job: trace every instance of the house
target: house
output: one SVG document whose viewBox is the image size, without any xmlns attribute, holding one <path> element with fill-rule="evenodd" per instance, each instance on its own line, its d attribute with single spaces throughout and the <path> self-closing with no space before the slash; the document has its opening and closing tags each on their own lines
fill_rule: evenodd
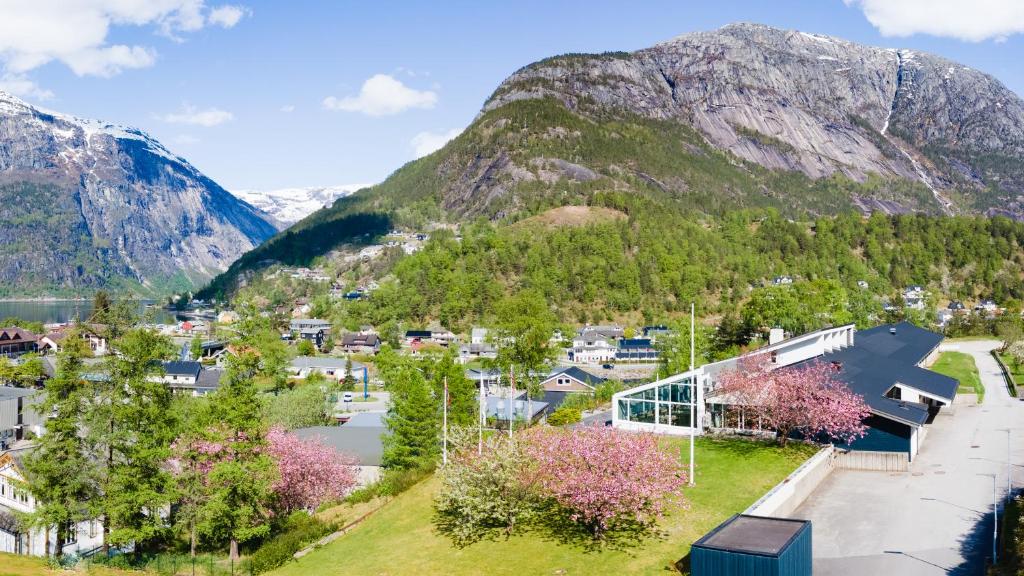
<svg viewBox="0 0 1024 576">
<path fill-rule="evenodd" d="M 758 424 L 744 420 L 742 406 L 734 406 L 729 397 L 715 394 L 715 381 L 720 374 L 736 368 L 741 360 L 760 356 L 775 369 L 813 361 L 828 362 L 836 368 L 838 378 L 853 392 L 863 397 L 871 412 L 866 420 L 867 434 L 849 444 L 836 444 L 843 449 L 905 453 L 908 459 L 913 459 L 925 434 L 925 426 L 942 407 L 952 404 L 958 385 L 956 380 L 925 369 L 935 358 L 942 335 L 902 322 L 859 331 L 852 325 L 828 328 L 776 342 L 740 357 L 731 358 L 621 392 L 613 395 L 613 425 L 627 429 L 653 431 L 674 434 L 700 434 L 706 429 L 756 431 Z"/>
<path fill-rule="evenodd" d="M 964 304 L 960 301 L 955 300 L 950 302 L 947 306 L 947 310 L 953 313 L 962 313 L 966 311 Z"/>
<path fill-rule="evenodd" d="M 341 453 L 355 457 L 358 463 L 357 486 L 365 486 L 380 479 L 383 451 L 382 438 L 386 433 L 381 413 L 355 413 L 341 426 L 320 426 L 296 429 L 295 434 L 303 440 L 316 438 L 325 445 L 330 447 Z"/>
<path fill-rule="evenodd" d="M 459 346 L 458 360 L 461 364 L 465 364 L 477 359 L 493 359 L 497 357 L 497 351 L 495 347 L 485 342 L 481 343 L 477 343 L 463 344 Z"/>
<path fill-rule="evenodd" d="M 913 285 L 905 288 L 902 294 L 905 308 L 917 310 L 925 310 L 925 299 L 926 293 L 923 287 L 919 285 Z"/>
<path fill-rule="evenodd" d="M 657 340 L 658 337 L 672 335 L 672 332 L 667 325 L 651 325 L 642 327 L 642 334 L 644 338 L 648 338 L 653 341 Z"/>
<path fill-rule="evenodd" d="M 487 328 L 480 328 L 474 327 L 471 331 L 470 343 L 479 345 L 487 342 L 488 330 Z"/>
<path fill-rule="evenodd" d="M 103 356 L 109 353 L 107 338 L 100 335 L 101 329 L 97 326 L 80 324 L 78 325 L 64 325 L 48 333 L 39 339 L 39 351 L 44 353 L 53 352 L 58 352 L 63 349 L 64 341 L 70 332 L 77 330 L 79 337 L 86 342 L 93 356 Z"/>
<path fill-rule="evenodd" d="M 11 358 L 19 356 L 23 354 L 38 351 L 39 336 L 33 333 L 18 327 L 8 327 L 6 328 L 0 328 L 0 356 L 5 356 Z"/>
<path fill-rule="evenodd" d="M 988 299 L 982 299 L 975 307 L 975 311 L 982 312 L 990 315 L 994 314 L 999 310 L 994 300 Z"/>
<path fill-rule="evenodd" d="M 380 350 L 381 343 L 380 338 L 376 333 L 358 332 L 360 333 L 344 333 L 340 345 L 345 353 L 352 353 L 375 354 Z"/>
<path fill-rule="evenodd" d="M 440 329 L 436 330 L 408 330 L 405 335 L 405 345 L 412 346 L 415 344 L 434 343 L 443 346 L 447 346 L 456 340 L 456 335 L 446 329 Z"/>
<path fill-rule="evenodd" d="M 781 275 L 773 278 L 772 283 L 773 286 L 781 286 L 790 285 L 794 283 L 793 277 L 788 275 Z"/>
<path fill-rule="evenodd" d="M 636 338 L 632 339 L 622 339 L 618 341 L 615 353 L 615 358 L 617 361 L 636 362 L 650 362 L 658 360 L 659 354 L 651 339 L 647 338 Z"/>
<path fill-rule="evenodd" d="M 205 369 L 199 362 L 191 361 L 175 361 L 171 362 L 163 362 L 163 374 L 152 377 L 153 380 L 167 384 L 171 391 L 178 394 L 184 394 L 194 396 L 202 396 L 216 391 L 220 387 L 220 383 L 224 370 L 216 368 Z"/>
<path fill-rule="evenodd" d="M 578 392 L 593 392 L 595 388 L 606 380 L 575 366 L 571 367 L 558 368 L 539 383 L 547 391 Z"/>
<path fill-rule="evenodd" d="M 577 330 L 577 336 L 581 337 L 590 336 L 598 336 L 612 340 L 618 339 L 624 337 L 624 328 L 617 325 L 587 325 Z"/>
<path fill-rule="evenodd" d="M 349 360 L 344 358 L 300 356 L 292 360 L 289 366 L 289 375 L 294 378 L 303 379 L 308 377 L 316 371 L 329 379 L 340 381 L 345 378 Z M 359 362 L 351 361 L 353 376 L 358 382 L 368 382 L 368 371 L 367 366 Z"/>
<path fill-rule="evenodd" d="M 25 431 L 40 436 L 44 431 L 45 418 L 36 413 L 34 406 L 41 398 L 38 390 L 29 388 L 23 388 L 8 386 L 0 386 L 0 450 L 9 448 L 25 437 Z"/>
<path fill-rule="evenodd" d="M 329 334 L 331 330 L 331 324 L 330 320 L 302 318 L 291 319 L 289 326 L 291 332 L 300 333 L 304 330 L 315 330 L 320 329 Z"/>
<path fill-rule="evenodd" d="M 469 369 L 465 371 L 465 377 L 469 380 L 475 383 L 478 387 L 482 384 L 488 391 L 493 390 L 495 394 L 500 389 L 500 385 L 502 378 L 502 374 L 500 370 L 494 369 Z"/>
<path fill-rule="evenodd" d="M 23 464 L 25 456 L 31 452 L 31 446 L 19 449 L 0 452 L 0 552 L 34 556 L 44 556 L 48 550 L 54 554 L 56 546 L 56 530 L 52 527 L 37 527 L 25 530 L 18 521 L 18 515 L 35 512 L 36 503 L 31 493 L 22 487 L 27 478 Z M 85 551 L 93 550 L 102 545 L 103 535 L 102 522 L 97 520 L 79 522 L 73 526 L 63 547 L 62 552 L 67 555 L 80 554 Z"/>
<path fill-rule="evenodd" d="M 326 335 L 324 329 L 320 328 L 304 328 L 298 332 L 298 336 L 299 340 L 304 340 L 312 342 L 317 350 L 321 349 L 326 339 Z"/>
<path fill-rule="evenodd" d="M 583 331 L 574 338 L 567 356 L 570 362 L 585 364 L 599 364 L 613 361 L 616 356 L 616 347 L 610 342 L 610 338 L 600 331 Z"/>
<path fill-rule="evenodd" d="M 944 328 L 952 321 L 955 316 L 954 312 L 947 309 L 937 311 L 937 324 L 940 328 Z"/>
</svg>

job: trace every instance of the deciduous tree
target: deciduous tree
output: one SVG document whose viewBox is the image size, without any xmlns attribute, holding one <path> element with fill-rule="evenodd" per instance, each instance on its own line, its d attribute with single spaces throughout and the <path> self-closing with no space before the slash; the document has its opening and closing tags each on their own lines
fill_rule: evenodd
<svg viewBox="0 0 1024 576">
<path fill-rule="evenodd" d="M 341 498 L 355 486 L 357 461 L 353 456 L 342 454 L 326 445 L 318 438 L 303 440 L 279 427 L 273 427 L 267 436 L 269 454 L 274 458 L 279 473 L 272 486 L 278 507 L 285 513 L 304 509 L 312 514 L 320 504 Z"/>
</svg>

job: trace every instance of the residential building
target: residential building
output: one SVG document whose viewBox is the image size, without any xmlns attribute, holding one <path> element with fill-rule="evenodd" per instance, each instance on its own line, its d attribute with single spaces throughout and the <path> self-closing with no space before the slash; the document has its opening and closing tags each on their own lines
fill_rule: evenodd
<svg viewBox="0 0 1024 576">
<path fill-rule="evenodd" d="M 950 302 L 947 306 L 947 310 L 948 310 L 954 313 L 962 313 L 966 311 L 964 304 L 960 301 L 955 300 Z"/>
<path fill-rule="evenodd" d="M 312 373 L 317 372 L 328 378 L 339 381 L 345 378 L 347 374 L 348 359 L 344 358 L 321 356 L 299 356 L 292 360 L 289 366 L 289 375 L 294 378 L 303 379 L 309 377 Z M 360 362 L 352 361 L 352 372 L 355 379 L 360 382 L 368 382 L 368 368 Z"/>
<path fill-rule="evenodd" d="M 604 338 L 614 340 L 624 337 L 624 327 L 617 325 L 585 325 L 577 330 L 577 336 L 582 337 L 588 337 L 599 336 Z"/>
<path fill-rule="evenodd" d="M 982 299 L 975 307 L 976 311 L 985 313 L 991 315 L 995 314 L 999 310 L 994 300 L 988 299 Z"/>
<path fill-rule="evenodd" d="M 434 343 L 443 346 L 447 346 L 456 340 L 456 335 L 445 329 L 430 329 L 426 330 L 408 330 L 405 335 L 405 344 L 409 346 L 416 344 Z"/>
<path fill-rule="evenodd" d="M 80 325 L 64 325 L 50 332 L 39 339 L 38 349 L 41 353 L 58 352 L 63 349 L 65 338 L 73 331 L 77 331 L 79 336 L 88 346 L 94 356 L 104 356 L 109 353 L 107 338 L 100 335 L 101 327 L 93 325 L 78 324 Z"/>
<path fill-rule="evenodd" d="M 925 369 L 935 357 L 942 336 L 905 322 L 859 331 L 852 325 L 824 329 L 774 343 L 745 355 L 715 363 L 615 394 L 613 398 L 613 425 L 623 428 L 677 434 L 700 434 L 706 429 L 757 430 L 757 423 L 745 420 L 743 407 L 733 405 L 733 399 L 715 393 L 716 376 L 736 368 L 740 359 L 760 356 L 773 367 L 782 368 L 812 361 L 828 362 L 837 369 L 837 378 L 862 397 L 872 413 L 865 421 L 867 434 L 849 444 L 836 444 L 843 449 L 900 452 L 911 459 L 918 453 L 926 424 L 941 408 L 953 402 L 958 384 L 956 380 Z"/>
<path fill-rule="evenodd" d="M 567 354 L 570 362 L 582 364 L 600 364 L 613 361 L 616 356 L 616 347 L 602 331 L 588 331 L 580 332 L 573 340 L 572 347 Z"/>
<path fill-rule="evenodd" d="M 321 349 L 326 339 L 326 334 L 323 328 L 304 328 L 298 332 L 298 339 L 312 342 L 317 350 Z"/>
<path fill-rule="evenodd" d="M 194 396 L 202 396 L 216 391 L 220 386 L 220 381 L 224 373 L 223 369 L 215 368 L 206 369 L 198 361 L 172 361 L 163 363 L 163 374 L 153 377 L 154 380 L 167 384 L 171 391 L 178 394 L 184 394 Z"/>
<path fill-rule="evenodd" d="M 605 379 L 592 374 L 576 366 L 564 367 L 555 369 L 544 379 L 540 383 L 545 391 L 562 392 L 593 392 L 595 388 L 605 381 Z"/>
<path fill-rule="evenodd" d="M 52 554 L 56 551 L 56 529 L 40 527 L 25 530 L 18 520 L 19 514 L 29 514 L 35 510 L 36 503 L 31 493 L 22 487 L 27 478 L 23 466 L 24 457 L 31 451 L 31 447 L 0 452 L 0 552 L 36 556 L 44 556 L 48 548 Z M 102 523 L 98 520 L 79 522 L 72 528 L 62 550 L 63 554 L 80 554 L 85 551 L 91 551 L 102 545 L 103 539 Z"/>
<path fill-rule="evenodd" d="M 25 437 L 25 432 L 30 432 L 35 435 L 41 435 L 44 431 L 45 419 L 36 413 L 34 409 L 35 404 L 41 400 L 40 391 L 30 388 L 23 388 L 8 386 L 0 386 L 0 451 L 9 448 Z"/>
<path fill-rule="evenodd" d="M 8 327 L 6 328 L 0 328 L 0 355 L 11 358 L 19 356 L 26 353 L 36 352 L 38 348 L 39 336 L 31 332 L 18 327 Z"/>
<path fill-rule="evenodd" d="M 290 321 L 289 327 L 291 332 L 299 333 L 305 330 L 314 330 L 321 329 L 326 333 L 330 333 L 331 329 L 331 322 L 328 320 L 304 318 L 295 318 Z"/>
<path fill-rule="evenodd" d="M 524 426 L 529 422 L 539 422 L 549 410 L 549 403 L 539 400 L 527 400 L 525 393 L 519 392 L 515 398 L 510 398 L 499 396 L 487 396 L 485 404 L 485 414 L 488 421 L 493 422 L 495 428 L 507 430 L 511 422 L 513 427 Z"/>
<path fill-rule="evenodd" d="M 383 443 L 382 438 L 386 432 L 380 413 L 355 413 L 341 426 L 320 426 L 296 429 L 295 434 L 303 440 L 314 438 L 341 453 L 355 457 L 359 470 L 357 474 L 357 486 L 364 486 L 372 483 L 380 478 L 383 452 Z"/>
<path fill-rule="evenodd" d="M 772 285 L 779 286 L 790 285 L 794 283 L 794 280 L 792 276 L 784 275 L 774 277 L 772 281 Z"/>
<path fill-rule="evenodd" d="M 493 359 L 497 357 L 497 351 L 495 347 L 485 342 L 481 343 L 460 344 L 459 349 L 458 360 L 462 365 L 477 359 Z"/>
<path fill-rule="evenodd" d="M 615 355 L 616 361 L 631 362 L 652 362 L 658 360 L 659 354 L 651 339 L 647 338 L 624 339 L 618 340 Z"/>
<path fill-rule="evenodd" d="M 356 333 L 344 333 L 340 345 L 344 352 L 349 353 L 375 354 L 380 350 L 381 344 L 380 337 L 375 333 L 360 332 Z"/>
<path fill-rule="evenodd" d="M 482 328 L 474 327 L 471 331 L 470 343 L 479 345 L 487 342 L 488 330 L 487 328 Z"/>
<path fill-rule="evenodd" d="M 642 327 L 642 337 L 651 339 L 652 341 L 656 341 L 658 337 L 666 336 L 672 334 L 672 332 L 668 326 L 664 325 L 651 325 Z"/>
<path fill-rule="evenodd" d="M 926 293 L 923 287 L 919 285 L 912 285 L 905 288 L 902 294 L 905 308 L 917 310 L 924 310 L 926 305 L 925 302 Z"/>
</svg>

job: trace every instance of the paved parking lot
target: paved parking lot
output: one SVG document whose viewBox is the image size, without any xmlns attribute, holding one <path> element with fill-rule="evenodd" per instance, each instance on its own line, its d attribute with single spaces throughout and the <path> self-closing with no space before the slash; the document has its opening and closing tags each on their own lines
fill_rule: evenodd
<svg viewBox="0 0 1024 576">
<path fill-rule="evenodd" d="M 816 575 L 863 575 L 867 574 L 932 575 L 942 574 L 981 575 L 992 548 L 993 474 L 1000 499 L 1007 487 L 1007 429 L 1012 430 L 1012 462 L 1024 463 L 1024 404 L 1008 395 L 996 361 L 987 352 L 997 345 L 993 342 L 969 342 L 959 347 L 974 356 L 987 392 L 983 406 L 961 404 L 945 410 L 934 420 L 909 473 L 892 473 L 836 470 L 792 516 L 813 521 L 814 571 Z M 1014 485 L 1024 480 L 1017 464 Z"/>
</svg>

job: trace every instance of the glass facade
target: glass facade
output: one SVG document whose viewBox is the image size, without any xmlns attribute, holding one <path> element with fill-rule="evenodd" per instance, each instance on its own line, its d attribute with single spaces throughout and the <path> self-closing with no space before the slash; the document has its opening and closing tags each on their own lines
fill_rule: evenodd
<svg viewBox="0 0 1024 576">
<path fill-rule="evenodd" d="M 676 382 L 667 383 L 637 391 L 620 397 L 616 408 L 619 420 L 649 424 L 658 424 L 682 427 L 699 426 L 698 422 L 691 422 L 691 415 L 696 418 L 695 405 L 696 394 L 693 378 L 687 378 Z"/>
</svg>

